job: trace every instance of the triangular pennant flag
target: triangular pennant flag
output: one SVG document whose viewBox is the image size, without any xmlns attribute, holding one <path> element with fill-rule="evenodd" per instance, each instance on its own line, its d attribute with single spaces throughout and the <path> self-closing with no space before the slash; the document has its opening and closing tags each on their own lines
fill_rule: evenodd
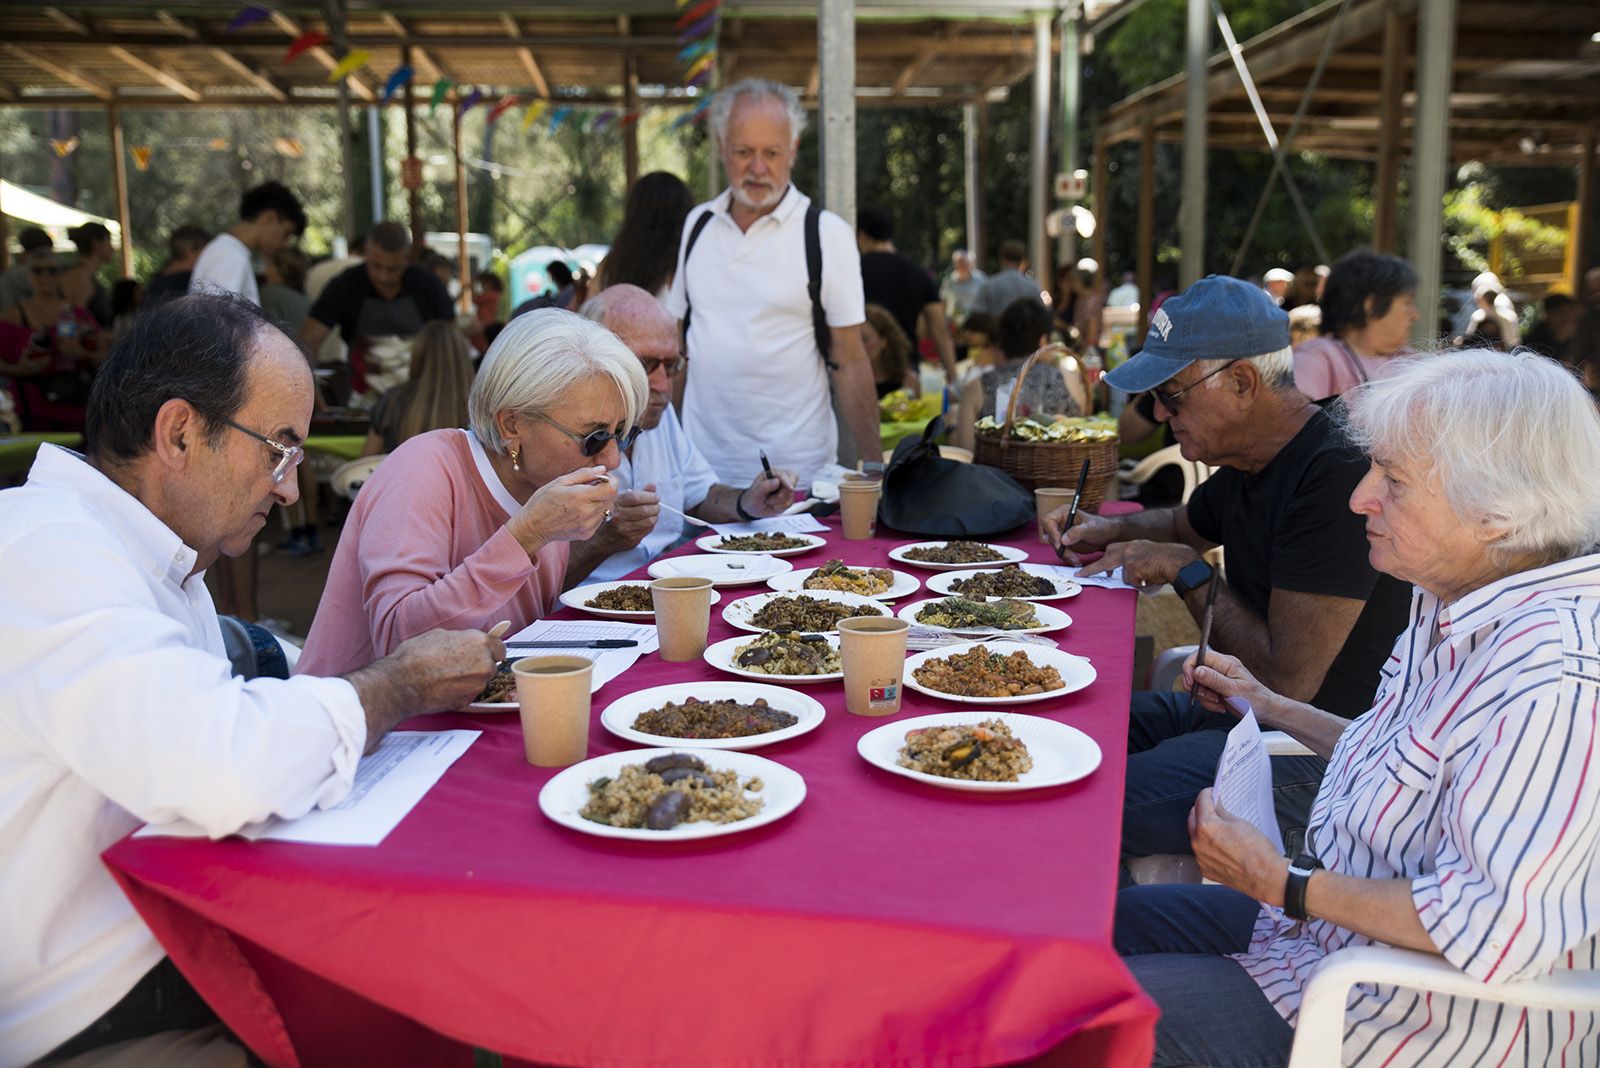
<svg viewBox="0 0 1600 1068">
<path fill-rule="evenodd" d="M 461 101 L 458 107 L 458 114 L 463 115 L 482 100 L 484 95 L 481 89 L 473 88 Z"/>
<path fill-rule="evenodd" d="M 710 71 L 717 58 L 715 50 L 696 60 L 688 69 L 685 75 L 685 80 L 691 82 L 702 74 Z"/>
<path fill-rule="evenodd" d="M 618 113 L 615 109 L 604 109 L 595 118 L 590 130 L 598 131 L 604 128 L 612 122 Z"/>
<path fill-rule="evenodd" d="M 709 82 L 712 71 L 708 68 L 693 76 L 683 84 L 685 88 L 704 89 Z"/>
<path fill-rule="evenodd" d="M 309 50 L 328 43 L 331 39 L 328 34 L 318 31 L 308 31 L 295 38 L 288 47 L 282 61 L 283 64 L 288 64 L 300 55 Z"/>
<path fill-rule="evenodd" d="M 265 9 L 259 6 L 253 4 L 245 6 L 225 27 L 225 33 L 232 33 L 244 27 L 267 19 L 270 13 Z"/>
<path fill-rule="evenodd" d="M 284 137 L 277 137 L 274 142 L 274 149 L 281 155 L 288 158 L 302 158 L 304 154 L 304 145 L 298 138 Z"/>
<path fill-rule="evenodd" d="M 80 138 L 76 135 L 67 139 L 52 139 L 50 143 L 58 158 L 65 158 L 73 153 L 79 147 Z"/>
<path fill-rule="evenodd" d="M 488 123 L 493 124 L 506 112 L 520 103 L 520 98 L 514 94 L 505 98 L 493 107 L 487 118 Z"/>
<path fill-rule="evenodd" d="M 213 137 L 208 143 L 208 148 L 212 151 L 224 151 L 228 149 L 229 145 L 228 141 L 222 137 Z"/>
<path fill-rule="evenodd" d="M 680 44 L 705 36 L 714 28 L 717 17 L 714 13 L 707 16 L 680 32 L 677 39 Z"/>
<path fill-rule="evenodd" d="M 131 147 L 131 153 L 138 171 L 143 172 L 148 170 L 152 152 L 152 145 L 136 145 Z"/>
<path fill-rule="evenodd" d="M 709 37 L 691 43 L 677 53 L 677 61 L 681 64 L 686 64 L 691 62 L 708 52 L 716 49 L 716 40 Z"/>
<path fill-rule="evenodd" d="M 541 116 L 548 106 L 547 102 L 542 100 L 535 100 L 528 107 L 522 119 L 522 130 L 528 130 L 537 119 Z"/>
<path fill-rule="evenodd" d="M 638 121 L 642 114 L 638 112 L 631 112 L 622 116 L 619 121 L 619 126 L 626 127 Z"/>
<path fill-rule="evenodd" d="M 341 80 L 370 61 L 371 57 L 370 51 L 355 48 L 346 54 L 329 73 L 326 79 L 328 83 L 333 83 Z"/>
<path fill-rule="evenodd" d="M 693 23 L 714 12 L 720 5 L 720 0 L 703 0 L 677 18 L 676 25 L 679 29 L 683 29 L 687 24 Z"/>
<path fill-rule="evenodd" d="M 388 77 L 385 84 L 381 100 L 382 103 L 387 103 L 398 91 L 412 80 L 414 76 L 414 69 L 408 65 L 400 65 Z"/>
<path fill-rule="evenodd" d="M 699 120 L 706 113 L 714 94 L 705 94 L 691 111 L 678 117 L 671 125 L 671 129 L 676 129 Z"/>
<path fill-rule="evenodd" d="M 559 128 L 563 123 L 572 113 L 573 109 L 570 107 L 559 107 L 552 113 L 549 125 L 549 133 L 554 135 Z"/>
<path fill-rule="evenodd" d="M 430 118 L 439 105 L 446 97 L 452 85 L 451 80 L 441 77 L 435 84 L 432 91 L 429 110 Z"/>
</svg>

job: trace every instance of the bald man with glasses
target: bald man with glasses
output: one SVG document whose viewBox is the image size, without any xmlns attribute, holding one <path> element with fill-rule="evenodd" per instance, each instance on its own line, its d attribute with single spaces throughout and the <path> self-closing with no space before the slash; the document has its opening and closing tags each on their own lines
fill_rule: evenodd
<svg viewBox="0 0 1600 1068">
<path fill-rule="evenodd" d="M 740 522 L 778 514 L 793 502 L 794 475 L 781 471 L 759 474 L 749 486 L 735 487 L 719 483 L 711 466 L 684 431 L 671 404 L 672 383 L 688 364 L 675 321 L 655 298 L 639 287 L 624 284 L 609 287 L 586 304 L 581 313 L 610 330 L 639 358 L 649 380 L 649 401 L 632 438 L 619 442 L 624 457 L 616 473 L 620 489 L 610 522 L 587 542 L 573 544 L 567 570 L 567 586 L 617 579 L 652 560 L 689 534 L 683 513 L 710 522 Z"/>
</svg>

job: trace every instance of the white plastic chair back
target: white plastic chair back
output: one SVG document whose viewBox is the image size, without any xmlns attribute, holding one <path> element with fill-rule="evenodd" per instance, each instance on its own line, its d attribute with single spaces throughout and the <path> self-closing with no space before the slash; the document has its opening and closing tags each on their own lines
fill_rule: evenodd
<svg viewBox="0 0 1600 1068">
<path fill-rule="evenodd" d="M 359 458 L 341 465 L 333 471 L 330 477 L 330 484 L 334 493 L 341 497 L 353 500 L 360 488 L 387 454 L 383 453 Z"/>
</svg>

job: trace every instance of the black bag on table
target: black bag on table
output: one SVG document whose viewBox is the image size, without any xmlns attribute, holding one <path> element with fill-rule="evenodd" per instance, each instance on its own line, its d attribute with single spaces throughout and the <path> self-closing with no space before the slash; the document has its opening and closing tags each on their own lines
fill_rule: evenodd
<svg viewBox="0 0 1600 1068">
<path fill-rule="evenodd" d="M 942 417 L 933 419 L 919 438 L 906 438 L 897 445 L 883 476 L 878 518 L 883 525 L 900 531 L 932 537 L 961 538 L 988 536 L 1010 531 L 1035 519 L 1034 495 L 1014 478 L 995 467 L 955 461 L 941 457 L 935 439 L 944 430 Z"/>
</svg>

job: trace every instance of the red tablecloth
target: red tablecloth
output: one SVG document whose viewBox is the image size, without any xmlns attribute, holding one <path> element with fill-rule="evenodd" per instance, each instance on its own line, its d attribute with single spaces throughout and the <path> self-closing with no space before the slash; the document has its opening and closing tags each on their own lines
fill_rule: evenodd
<svg viewBox="0 0 1600 1068">
<path fill-rule="evenodd" d="M 237 1033 L 271 1065 L 470 1064 L 469 1044 L 536 1061 L 577 1065 L 972 1066 L 1043 1058 L 1057 1064 L 1146 1065 L 1155 1012 L 1110 948 L 1130 680 L 1134 594 L 1092 588 L 1062 605 L 1075 619 L 1061 647 L 1092 658 L 1099 680 L 1084 692 L 1018 709 L 1075 724 L 1099 741 L 1105 761 L 1091 777 L 1070 786 L 1015 795 L 979 796 L 929 787 L 874 769 L 855 754 L 857 737 L 885 721 L 847 715 L 838 684 L 806 688 L 827 707 L 828 720 L 811 734 L 758 751 L 804 775 L 809 794 L 797 812 L 763 829 L 696 843 L 638 843 L 589 837 L 554 825 L 537 812 L 536 794 L 553 772 L 525 764 L 515 716 L 439 715 L 409 721 L 407 728 L 478 727 L 485 732 L 379 848 L 147 838 L 120 841 L 105 860 L 174 960 Z M 652 653 L 595 695 L 594 716 L 625 691 L 715 675 L 705 664 L 668 664 Z M 832 528 L 829 547 L 793 560 L 801 568 L 840 554 L 849 564 L 882 566 L 901 536 L 845 543 Z M 902 717 L 968 707 L 907 692 Z M 594 725 L 590 756 L 629 747 Z M 1006 540 L 1048 560 L 1030 525 Z M 714 609 L 711 641 L 734 634 Z M 765 588 L 723 589 L 724 602 Z"/>
</svg>

